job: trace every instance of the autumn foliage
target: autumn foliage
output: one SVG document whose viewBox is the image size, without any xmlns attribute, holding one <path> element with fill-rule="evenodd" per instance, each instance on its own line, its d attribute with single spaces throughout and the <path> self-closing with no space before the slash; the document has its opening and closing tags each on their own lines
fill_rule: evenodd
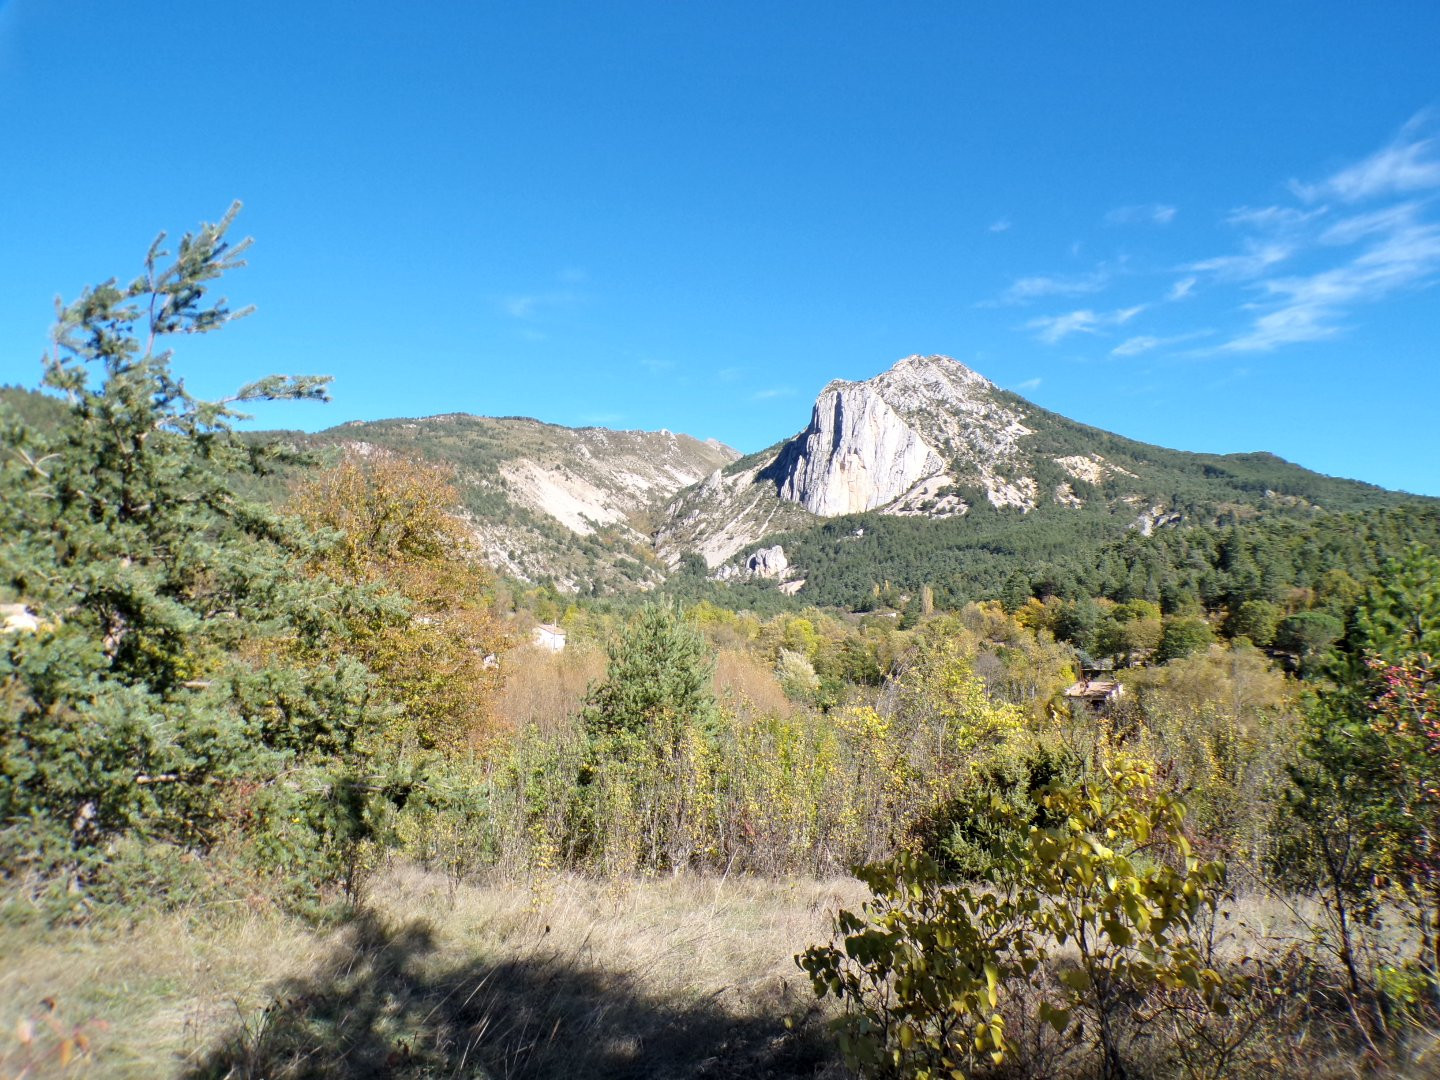
<svg viewBox="0 0 1440 1080">
<path fill-rule="evenodd" d="M 459 500 L 450 469 L 378 451 L 352 456 L 299 485 L 288 507 L 310 526 L 328 535 L 332 541 L 309 564 L 314 575 L 369 589 L 381 603 L 345 611 L 346 648 L 364 661 L 386 699 L 396 707 L 387 737 L 398 746 L 457 753 L 489 744 L 498 732 L 492 704 L 501 678 L 496 657 L 508 641 L 493 612 L 493 578 L 471 551 L 468 532 L 454 510 Z"/>
</svg>

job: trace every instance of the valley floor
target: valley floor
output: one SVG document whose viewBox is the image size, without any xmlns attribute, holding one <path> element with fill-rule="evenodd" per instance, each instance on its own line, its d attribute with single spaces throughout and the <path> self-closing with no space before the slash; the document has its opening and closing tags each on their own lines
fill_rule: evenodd
<svg viewBox="0 0 1440 1080">
<path fill-rule="evenodd" d="M 151 916 L 126 929 L 43 930 L 33 926 L 0 928 L 0 1076 L 61 1074 L 63 1042 L 90 1047 L 70 1065 L 87 1077 L 280 1077 L 460 1076 L 473 1077 L 807 1077 L 844 1075 L 807 980 L 791 959 L 805 944 L 827 939 L 833 909 L 862 901 L 859 883 L 680 877 L 607 884 L 563 876 L 523 885 L 457 885 L 411 868 L 398 868 L 374 883 L 365 914 L 328 932 L 244 903 Z M 27 1024 L 33 1033 L 27 1047 L 17 1039 Z"/>
</svg>

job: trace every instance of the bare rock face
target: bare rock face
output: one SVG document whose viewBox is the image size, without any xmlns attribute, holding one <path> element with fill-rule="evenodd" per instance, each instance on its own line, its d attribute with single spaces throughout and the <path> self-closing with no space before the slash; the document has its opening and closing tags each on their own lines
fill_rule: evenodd
<svg viewBox="0 0 1440 1080">
<path fill-rule="evenodd" d="M 893 513 L 927 512 L 934 516 L 965 512 L 964 503 L 944 490 L 958 481 L 982 488 L 991 504 L 1029 509 L 1035 507 L 1035 485 L 1013 475 L 1020 439 L 1030 433 L 1019 413 L 998 397 L 993 383 L 948 357 L 911 356 L 875 378 L 862 382 L 832 381 L 817 399 L 809 426 L 783 450 L 775 466 L 778 497 L 799 504 L 817 515 L 831 516 L 877 509 Z"/>
<path fill-rule="evenodd" d="M 555 429 L 546 432 L 552 444 L 545 455 L 537 452 L 502 463 L 498 471 L 512 500 L 554 520 L 576 535 L 586 536 L 605 526 L 628 523 L 633 516 L 705 477 L 709 471 L 736 459 L 739 453 L 712 440 L 705 442 L 670 432 L 616 431 L 603 428 Z M 543 426 L 530 421 L 537 430 Z"/>
<path fill-rule="evenodd" d="M 780 498 L 800 504 L 817 515 L 834 516 L 885 507 L 924 480 L 943 471 L 943 461 L 915 430 L 911 428 L 869 383 L 832 383 L 823 391 L 815 405 L 809 427 L 801 435 L 778 487 Z"/>
<path fill-rule="evenodd" d="M 362 456 L 399 451 L 453 463 L 475 550 L 494 570 L 529 582 L 549 578 L 565 593 L 598 585 L 609 588 L 652 588 L 665 576 L 647 556 L 656 517 L 678 493 L 740 457 L 739 452 L 712 440 L 704 441 L 669 431 L 620 431 L 601 428 L 568 428 L 522 417 L 491 418 L 454 413 L 431 417 L 347 424 L 335 439 L 348 453 Z"/>
<path fill-rule="evenodd" d="M 790 565 L 782 546 L 775 545 L 755 551 L 746 561 L 746 568 L 753 576 L 771 579 L 782 579 L 789 575 Z"/>
<path fill-rule="evenodd" d="M 747 557 L 742 565 L 731 563 L 724 564 L 713 576 L 715 580 L 724 581 L 767 579 L 783 582 L 790 576 L 791 570 L 790 564 L 782 546 L 777 544 L 769 547 L 758 549 Z"/>
<path fill-rule="evenodd" d="M 732 472 L 718 469 L 705 479 L 682 492 L 665 507 L 663 524 L 654 537 L 655 549 L 671 566 L 678 565 L 681 555 L 689 550 L 698 553 L 710 569 L 720 566 L 750 544 L 772 533 L 803 524 L 808 515 L 798 506 L 776 499 L 773 488 L 757 479 L 764 465 L 759 464 Z"/>
<path fill-rule="evenodd" d="M 1183 515 L 1168 508 L 1162 503 L 1155 503 L 1150 505 L 1143 506 L 1130 527 L 1141 535 L 1147 537 L 1151 536 L 1157 529 L 1181 524 Z M 1128 497 L 1120 501 L 1133 505 L 1138 505 L 1140 501 L 1137 497 Z"/>
</svg>

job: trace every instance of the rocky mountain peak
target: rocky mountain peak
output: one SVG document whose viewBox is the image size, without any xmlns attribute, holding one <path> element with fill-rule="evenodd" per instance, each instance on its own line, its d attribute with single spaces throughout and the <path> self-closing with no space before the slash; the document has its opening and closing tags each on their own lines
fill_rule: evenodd
<svg viewBox="0 0 1440 1080">
<path fill-rule="evenodd" d="M 934 520 L 947 537 L 990 536 L 1021 526 L 1032 510 L 1051 524 L 1071 513 L 1089 529 L 1150 533 L 1196 521 L 1196 514 L 1263 514 L 1294 501 L 1302 510 L 1319 513 L 1331 498 L 1340 506 L 1369 506 L 1377 494 L 1347 481 L 1327 479 L 1266 455 L 1196 455 L 1148 445 L 1066 419 L 1002 390 L 983 376 L 946 356 L 912 354 L 867 381 L 831 381 L 819 394 L 805 430 L 770 450 L 725 465 L 669 500 L 653 534 L 655 551 L 673 568 L 689 554 L 699 554 L 718 580 L 771 580 L 787 591 L 837 589 L 822 580 L 822 565 L 856 565 L 839 547 L 888 559 L 872 539 L 870 518 L 840 531 L 816 519 L 863 512 L 877 513 L 873 535 L 893 538 L 923 535 L 924 524 L 881 524 L 892 515 Z M 1009 513 L 974 515 L 983 520 L 954 520 L 984 506 Z"/>
<path fill-rule="evenodd" d="M 916 354 L 900 359 L 887 371 L 875 377 L 870 381 L 900 384 L 906 383 L 919 386 L 932 385 L 942 382 L 952 387 L 967 386 L 987 390 L 995 390 L 995 385 L 990 380 L 951 357 L 937 354 L 933 355 Z"/>
<path fill-rule="evenodd" d="M 993 391 L 997 388 L 988 379 L 948 356 L 915 354 L 899 360 L 884 372 L 864 381 L 832 380 L 821 393 L 849 386 L 868 386 L 885 396 L 900 399 L 916 396 L 942 398 Z"/>
<path fill-rule="evenodd" d="M 1033 506 L 1035 491 L 1002 476 L 1016 454 L 1019 438 L 1030 433 L 1019 411 L 999 399 L 993 383 L 949 357 L 914 355 L 901 360 L 884 373 L 863 382 L 834 381 L 824 388 L 813 409 L 810 425 L 782 450 L 774 471 L 779 496 L 824 517 L 877 509 L 893 513 L 961 514 L 969 507 L 947 490 L 960 481 L 981 487 L 994 505 Z"/>
</svg>

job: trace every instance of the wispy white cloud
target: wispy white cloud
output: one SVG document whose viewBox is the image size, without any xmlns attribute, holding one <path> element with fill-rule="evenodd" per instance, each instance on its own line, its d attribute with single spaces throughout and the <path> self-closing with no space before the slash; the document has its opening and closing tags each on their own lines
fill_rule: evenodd
<svg viewBox="0 0 1440 1080">
<path fill-rule="evenodd" d="M 1421 203 L 1412 201 L 1394 205 L 1375 211 L 1356 215 L 1337 221 L 1323 232 L 1319 238 L 1320 243 L 1334 246 L 1354 244 L 1370 236 L 1390 234 L 1414 224 L 1420 216 Z"/>
<path fill-rule="evenodd" d="M 1155 203 L 1117 207 L 1106 214 L 1104 220 L 1107 225 L 1144 224 L 1164 225 L 1170 223 L 1177 215 L 1177 208 L 1171 205 Z"/>
<path fill-rule="evenodd" d="M 1184 299 L 1190 295 L 1198 281 L 1197 277 L 1189 276 L 1173 283 L 1167 292 L 1166 299 L 1170 301 L 1178 301 Z"/>
<path fill-rule="evenodd" d="M 1290 189 L 1304 202 L 1313 203 L 1328 199 L 1349 203 L 1382 196 L 1399 195 L 1440 188 L 1440 137 L 1421 133 L 1434 125 L 1434 115 L 1424 111 L 1407 123 L 1395 140 L 1378 151 L 1316 183 L 1290 182 Z"/>
<path fill-rule="evenodd" d="M 655 357 L 640 357 L 637 362 L 641 367 L 652 374 L 657 374 L 674 369 L 676 365 L 674 361 Z"/>
<path fill-rule="evenodd" d="M 1295 251 L 1294 245 L 1280 242 L 1258 242 L 1247 238 L 1242 253 L 1219 256 L 1183 265 L 1179 269 L 1186 272 L 1207 274 L 1228 281 L 1253 279 L 1262 275 L 1273 266 L 1291 257 Z"/>
<path fill-rule="evenodd" d="M 1428 282 L 1440 269 L 1440 226 L 1430 220 L 1433 198 L 1395 198 L 1440 188 L 1440 138 L 1426 130 L 1434 128 L 1434 115 L 1424 112 L 1407 124 L 1396 138 L 1381 149 L 1315 183 L 1291 182 L 1290 187 L 1303 205 L 1237 209 L 1227 217 L 1227 223 L 1250 232 L 1242 252 L 1191 264 L 1185 269 L 1214 275 L 1217 279 L 1246 282 L 1259 294 L 1240 307 L 1249 325 L 1214 351 L 1262 352 L 1293 344 L 1329 339 L 1345 331 L 1345 319 L 1357 307 Z M 1336 206 L 1389 199 L 1388 205 L 1337 216 Z M 1287 259 L 1303 271 L 1277 276 L 1272 271 Z"/>
<path fill-rule="evenodd" d="M 794 393 L 793 389 L 786 387 L 780 387 L 776 388 L 770 388 L 757 391 L 751 395 L 751 400 L 758 401 L 769 400 L 777 398 L 792 396 Z"/>
<path fill-rule="evenodd" d="M 512 318 L 523 320 L 533 319 L 545 311 L 571 306 L 579 302 L 580 298 L 576 293 L 569 291 L 550 291 L 522 294 L 514 294 L 501 298 L 499 302 L 502 311 Z"/>
<path fill-rule="evenodd" d="M 716 372 L 716 377 L 719 381 L 727 383 L 737 381 L 744 373 L 744 369 L 737 366 L 731 366 L 720 369 Z"/>
<path fill-rule="evenodd" d="M 1221 218 L 1232 233 L 1214 255 L 1185 259 L 1094 262 L 1086 272 L 1031 275 L 1015 279 L 989 306 L 1032 304 L 1073 297 L 1068 310 L 1023 322 L 1016 327 L 1050 345 L 1077 335 L 1110 335 L 1145 307 L 1109 309 L 1085 298 L 1152 274 L 1154 322 L 1172 321 L 1151 333 L 1115 333 L 1114 357 L 1137 356 L 1195 338 L 1209 338 L 1206 349 L 1191 349 L 1191 355 L 1261 352 L 1334 337 L 1346 331 L 1364 306 L 1440 283 L 1440 110 L 1417 115 L 1389 144 L 1312 182 L 1290 181 L 1293 198 L 1236 207 Z M 1106 224 L 1166 224 L 1177 217 L 1174 207 L 1159 203 L 1117 207 L 1104 216 Z M 1181 317 L 1206 324 L 1203 330 L 1172 324 Z M 1161 276 L 1147 267 L 1166 266 Z"/>
<path fill-rule="evenodd" d="M 993 234 L 1003 233 L 1011 229 L 1012 225 L 1011 221 L 1007 218 L 1002 218 L 990 224 L 987 231 Z"/>
<path fill-rule="evenodd" d="M 1135 356 L 1158 349 L 1188 342 L 1214 333 L 1207 329 L 1163 337 L 1146 335 L 1131 337 L 1111 350 L 1111 356 L 1122 357 Z"/>
<path fill-rule="evenodd" d="M 1087 309 L 1073 311 L 1065 314 L 1038 318 L 1026 323 L 1026 328 L 1036 331 L 1037 338 L 1047 344 L 1054 344 L 1073 334 L 1080 333 L 1095 333 L 1103 329 L 1117 327 L 1128 322 L 1145 309 L 1145 304 L 1108 312 L 1097 312 Z"/>
<path fill-rule="evenodd" d="M 1138 355 L 1158 347 L 1163 344 L 1163 340 L 1158 337 L 1142 335 L 1130 338 L 1111 350 L 1111 355 L 1123 357 Z"/>
<path fill-rule="evenodd" d="M 1241 207 L 1231 211 L 1225 218 L 1226 223 L 1235 227 L 1270 233 L 1287 233 L 1302 227 L 1312 220 L 1327 213 L 1330 208 L 1323 206 L 1307 211 L 1292 207 L 1272 205 L 1258 208 Z"/>
<path fill-rule="evenodd" d="M 1272 292 L 1288 294 L 1286 302 L 1255 319 L 1250 329 L 1220 346 L 1220 351 L 1229 352 L 1270 351 L 1280 346 L 1327 339 L 1340 331 L 1332 322 L 1342 302 L 1353 298 L 1353 291 L 1344 288 L 1333 272 L 1311 278 L 1271 283 Z"/>
<path fill-rule="evenodd" d="M 1354 267 L 1362 269 L 1373 282 L 1393 286 L 1403 285 L 1427 275 L 1440 264 L 1440 224 L 1414 222 L 1395 229 L 1355 259 Z"/>
<path fill-rule="evenodd" d="M 1269 351 L 1283 345 L 1322 340 L 1342 332 L 1342 320 L 1353 306 L 1375 302 L 1398 291 L 1423 284 L 1440 270 L 1440 225 L 1418 221 L 1411 215 L 1392 215 L 1381 236 L 1343 265 L 1308 275 L 1277 278 L 1260 283 L 1266 298 L 1249 306 L 1264 312 L 1254 318 L 1249 329 L 1220 347 L 1225 352 Z M 1367 214 L 1367 222 L 1357 218 L 1352 230 L 1341 223 L 1339 237 L 1373 238 L 1378 218 Z"/>
<path fill-rule="evenodd" d="M 1087 295 L 1100 292 L 1110 283 L 1111 275 L 1107 268 L 1099 267 L 1092 271 L 1077 275 L 1034 275 L 1016 279 L 1000 298 L 1000 303 L 1011 304 L 1022 303 L 1046 297 Z"/>
<path fill-rule="evenodd" d="M 1090 333 L 1097 329 L 1099 316 L 1091 309 L 1073 311 L 1063 315 L 1044 317 L 1032 320 L 1026 324 L 1026 328 L 1038 331 L 1037 336 L 1043 342 L 1053 344 L 1074 333 Z"/>
<path fill-rule="evenodd" d="M 1033 377 L 1015 384 L 1014 390 L 1032 390 L 1038 388 L 1042 383 L 1042 378 L 1038 377 Z"/>
</svg>

